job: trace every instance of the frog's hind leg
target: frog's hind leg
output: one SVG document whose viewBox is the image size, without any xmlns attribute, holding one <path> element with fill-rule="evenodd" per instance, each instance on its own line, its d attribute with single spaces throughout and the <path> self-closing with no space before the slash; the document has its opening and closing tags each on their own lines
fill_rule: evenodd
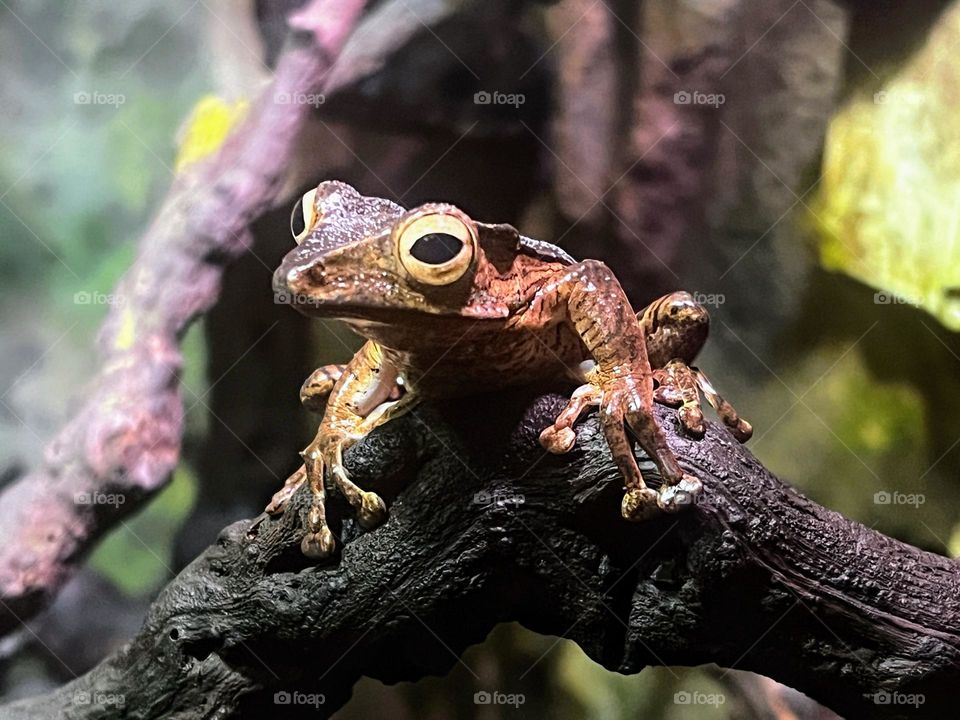
<svg viewBox="0 0 960 720">
<path fill-rule="evenodd" d="M 753 432 L 752 425 L 747 421 L 739 417 L 738 413 L 731 404 L 719 395 L 706 375 L 699 368 L 690 368 L 694 375 L 698 386 L 724 423 L 739 442 L 743 443 L 749 440 Z"/>
<path fill-rule="evenodd" d="M 690 293 L 679 291 L 662 297 L 652 303 L 637 315 L 638 323 L 643 331 L 657 386 L 653 395 L 657 402 L 678 409 L 678 418 L 686 433 L 698 438 L 703 436 L 705 428 L 699 395 L 701 391 L 723 422 L 740 442 L 748 440 L 752 433 L 752 426 L 738 415 L 734 408 L 718 394 L 705 375 L 691 364 L 705 342 L 709 331 L 709 313 Z"/>
</svg>

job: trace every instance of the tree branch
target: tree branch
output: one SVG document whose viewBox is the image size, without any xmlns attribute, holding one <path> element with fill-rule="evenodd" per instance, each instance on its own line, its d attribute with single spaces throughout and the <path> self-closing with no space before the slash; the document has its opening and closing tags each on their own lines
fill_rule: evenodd
<svg viewBox="0 0 960 720">
<path fill-rule="evenodd" d="M 847 717 L 943 717 L 953 710 L 953 688 L 960 651 L 960 574 L 954 561 L 898 542 L 809 501 L 770 473 L 722 428 L 712 424 L 702 442 L 679 436 L 673 410 L 657 408 L 681 463 L 705 482 L 703 501 L 688 512 L 631 525 L 618 517 L 621 485 L 593 416 L 580 425 L 577 448 L 566 457 L 544 455 L 537 434 L 562 408 L 563 397 L 511 395 L 432 406 L 385 425 L 347 454 L 353 480 L 383 493 L 392 507 L 390 521 L 373 532 L 361 533 L 340 504 L 330 509 L 343 520 L 345 548 L 335 564 L 312 568 L 299 552 L 304 496 L 281 518 L 236 522 L 159 595 L 136 639 L 89 674 L 46 696 L 10 705 L 0 718 L 47 718 L 69 710 L 74 718 L 111 716 L 120 697 L 128 718 L 265 717 L 277 712 L 273 694 L 284 691 L 324 695 L 320 718 L 344 704 L 362 674 L 393 683 L 448 671 L 468 645 L 479 642 L 499 622 L 515 620 L 538 632 L 571 638 L 596 662 L 621 673 L 637 673 L 645 666 L 706 664 L 756 671 L 796 688 Z M 286 706 L 287 717 L 319 717 L 311 704 Z"/>
<path fill-rule="evenodd" d="M 50 444 L 40 467 L 4 489 L 0 499 L 0 537 L 0 634 L 6 633 L 45 606 L 72 573 L 85 552 L 107 530 L 136 509 L 166 484 L 179 457 L 183 412 L 179 383 L 181 360 L 179 342 L 191 322 L 217 301 L 224 266 L 248 249 L 248 225 L 274 204 L 301 128 L 314 105 L 286 100 L 318 91 L 365 4 L 365 0 L 313 0 L 290 19 L 297 32 L 277 63 L 273 81 L 216 154 L 179 174 L 153 223 L 141 240 L 139 255 L 114 292 L 124 301 L 113 306 L 100 334 L 102 368 L 91 384 L 83 405 Z"/>
</svg>

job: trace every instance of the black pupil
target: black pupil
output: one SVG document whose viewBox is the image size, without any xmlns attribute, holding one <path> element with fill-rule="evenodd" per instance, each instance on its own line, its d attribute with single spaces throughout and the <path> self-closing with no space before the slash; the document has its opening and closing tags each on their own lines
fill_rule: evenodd
<svg viewBox="0 0 960 720">
<path fill-rule="evenodd" d="M 297 201 L 292 210 L 290 218 L 290 228 L 294 237 L 298 236 L 306 229 L 303 214 L 301 207 L 301 201 Z"/>
<path fill-rule="evenodd" d="M 456 257 L 464 246 L 460 239 L 452 235 L 444 233 L 430 233 L 419 238 L 410 249 L 410 254 L 418 260 L 426 264 L 437 265 L 445 263 Z"/>
</svg>

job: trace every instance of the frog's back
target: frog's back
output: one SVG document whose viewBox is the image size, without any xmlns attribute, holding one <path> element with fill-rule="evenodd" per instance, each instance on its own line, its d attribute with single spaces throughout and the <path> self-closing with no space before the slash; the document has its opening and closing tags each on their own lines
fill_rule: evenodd
<svg viewBox="0 0 960 720">
<path fill-rule="evenodd" d="M 566 273 L 566 268 L 577 262 L 562 249 L 549 243 L 519 236 L 517 251 L 508 270 L 486 285 L 470 311 L 476 314 L 465 324 L 454 321 L 432 323 L 416 349 L 393 352 L 394 360 L 421 394 L 438 397 L 447 397 L 542 382 L 575 381 L 580 363 L 590 356 L 576 330 L 567 321 L 562 303 L 555 302 L 549 285 Z M 502 314 L 491 312 L 483 297 L 505 302 L 507 310 Z"/>
</svg>

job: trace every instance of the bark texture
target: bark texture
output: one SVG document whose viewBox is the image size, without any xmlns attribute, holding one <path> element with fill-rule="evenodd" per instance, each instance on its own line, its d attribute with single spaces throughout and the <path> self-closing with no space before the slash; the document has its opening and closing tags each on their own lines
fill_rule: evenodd
<svg viewBox="0 0 960 720">
<path fill-rule="evenodd" d="M 52 693 L 0 709 L 1 718 L 92 717 L 157 718 L 326 717 L 348 700 L 352 685 L 364 674 L 390 683 L 448 671 L 466 647 L 482 640 L 497 623 L 515 620 L 540 633 L 570 637 L 596 662 L 619 673 L 638 673 L 645 665 L 716 665 L 755 671 L 796 688 L 846 717 L 941 717 L 950 715 L 960 647 L 960 574 L 954 561 L 888 538 L 807 499 L 770 473 L 724 429 L 711 423 L 702 442 L 680 436 L 672 410 L 658 408 L 682 464 L 705 481 L 703 501 L 685 513 L 633 525 L 619 519 L 621 484 L 593 416 L 580 425 L 577 447 L 566 457 L 545 456 L 536 439 L 562 406 L 563 397 L 553 394 L 536 397 L 502 396 L 426 408 L 384 426 L 348 453 L 347 465 L 358 484 L 379 490 L 390 502 L 391 519 L 374 532 L 362 532 L 336 502 L 332 514 L 341 519 L 342 554 L 328 565 L 312 566 L 299 552 L 303 496 L 281 518 L 236 522 L 160 594 L 136 639 L 88 674 Z M 284 692 L 323 696 L 323 704 L 277 705 Z"/>
</svg>

